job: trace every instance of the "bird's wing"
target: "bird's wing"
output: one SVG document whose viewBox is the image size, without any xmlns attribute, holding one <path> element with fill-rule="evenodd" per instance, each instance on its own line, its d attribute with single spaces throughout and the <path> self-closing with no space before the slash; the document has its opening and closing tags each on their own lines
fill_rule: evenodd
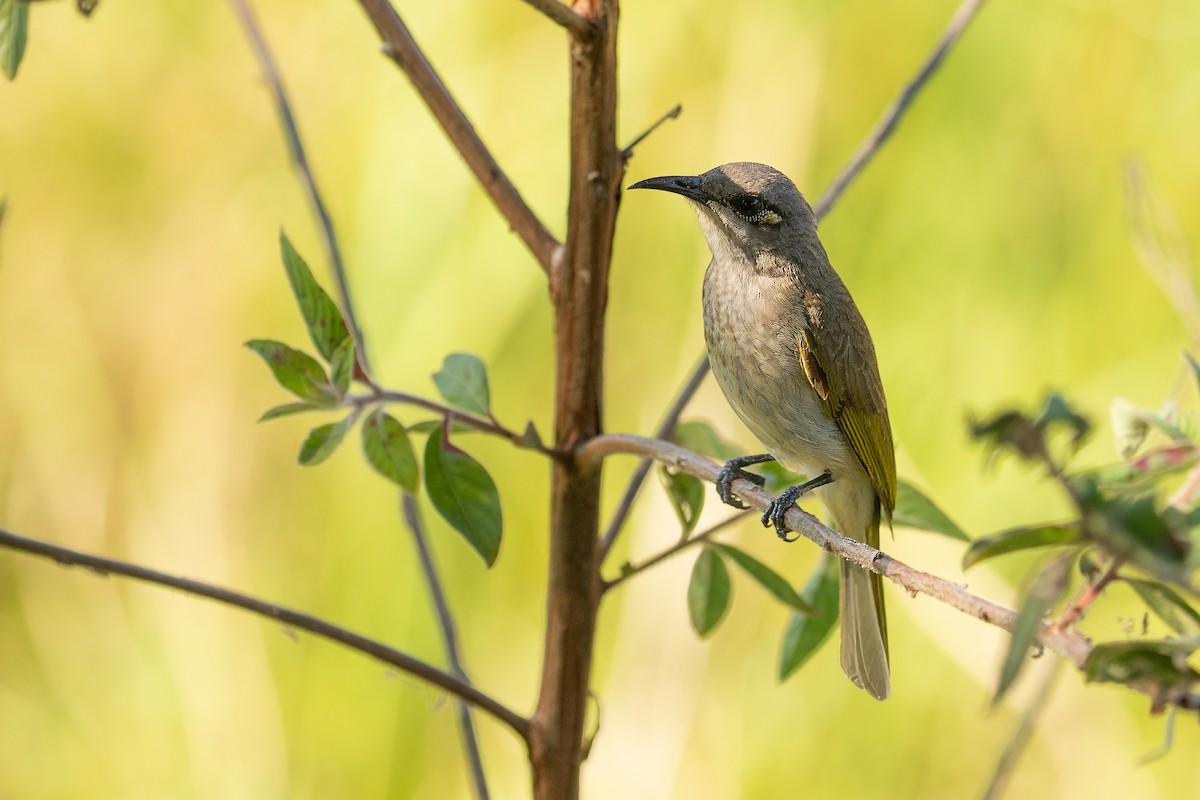
<svg viewBox="0 0 1200 800">
<path fill-rule="evenodd" d="M 858 458 L 866 470 L 889 521 L 896 502 L 896 470 L 892 434 L 875 355 L 865 324 L 856 313 L 817 328 L 807 328 L 800 333 L 799 354 L 804 375 L 823 401 L 827 411 L 850 442 Z"/>
</svg>

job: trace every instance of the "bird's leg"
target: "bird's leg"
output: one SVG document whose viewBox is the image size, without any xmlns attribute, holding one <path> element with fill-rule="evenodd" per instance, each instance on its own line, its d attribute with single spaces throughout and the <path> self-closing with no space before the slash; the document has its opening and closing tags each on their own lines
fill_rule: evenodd
<svg viewBox="0 0 1200 800">
<path fill-rule="evenodd" d="M 716 489 L 720 499 L 726 504 L 741 509 L 749 508 L 743 502 L 732 493 L 730 482 L 737 478 L 742 478 L 760 487 L 765 485 L 765 478 L 759 475 L 745 471 L 744 467 L 776 460 L 769 454 L 759 454 L 739 457 L 728 460 L 719 472 L 715 482 Z"/>
<path fill-rule="evenodd" d="M 779 537 L 786 542 L 796 541 L 787 537 L 789 530 L 784 519 L 787 512 L 803 494 L 813 489 L 830 484 L 834 481 L 832 474 L 827 471 L 814 478 L 803 483 L 789 487 L 779 494 L 769 505 L 761 518 L 762 526 L 767 527 L 773 524 Z"/>
</svg>

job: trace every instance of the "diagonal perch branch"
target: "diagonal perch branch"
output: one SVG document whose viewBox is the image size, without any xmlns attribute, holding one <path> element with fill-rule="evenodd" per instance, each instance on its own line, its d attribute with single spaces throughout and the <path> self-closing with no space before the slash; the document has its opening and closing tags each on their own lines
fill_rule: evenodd
<svg viewBox="0 0 1200 800">
<path fill-rule="evenodd" d="M 962 586 L 913 568 L 864 543 L 849 538 L 823 525 L 814 516 L 794 506 L 785 517 L 789 527 L 835 555 L 886 577 L 911 592 L 925 594 L 978 619 L 1011 632 L 1016 624 L 1017 612 L 967 592 Z M 618 453 L 639 455 L 659 461 L 710 482 L 715 481 L 720 466 L 697 454 L 668 442 L 630 434 L 609 434 L 594 438 L 577 449 L 578 458 L 585 463 Z M 1077 633 L 1057 630 L 1044 623 L 1037 638 L 1043 645 L 1067 659 L 1077 668 L 1082 667 L 1091 649 L 1087 640 Z M 733 489 L 738 496 L 756 509 L 765 510 L 772 499 L 768 492 L 742 479 L 733 481 Z"/>
<path fill-rule="evenodd" d="M 384 41 L 383 50 L 407 75 L 430 111 L 514 232 L 518 234 L 546 273 L 550 274 L 562 246 L 539 219 L 498 164 L 413 38 L 405 24 L 387 0 L 357 0 Z"/>
<path fill-rule="evenodd" d="M 0 529 L 0 547 L 46 558 L 65 566 L 83 566 L 102 576 L 114 574 L 173 589 L 243 609 L 344 645 L 443 689 L 465 702 L 488 713 L 505 724 L 528 743 L 530 722 L 497 700 L 456 677 L 405 653 L 316 617 L 196 580 L 173 576 L 124 561 L 93 555 L 28 538 Z"/>
</svg>

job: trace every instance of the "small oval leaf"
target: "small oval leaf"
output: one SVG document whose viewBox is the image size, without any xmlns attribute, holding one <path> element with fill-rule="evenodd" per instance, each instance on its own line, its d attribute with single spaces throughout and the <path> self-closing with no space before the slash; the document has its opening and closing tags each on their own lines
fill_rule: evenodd
<svg viewBox="0 0 1200 800">
<path fill-rule="evenodd" d="M 356 360 L 356 349 L 353 339 L 348 337 L 335 349 L 330 359 L 330 378 L 333 385 L 340 395 L 345 395 L 349 388 L 350 383 L 353 377 Z"/>
<path fill-rule="evenodd" d="M 825 556 L 809 578 L 800 594 L 805 603 L 815 610 L 813 615 L 798 613 L 793 616 L 785 634 L 781 650 L 778 677 L 781 682 L 802 666 L 820 647 L 829 636 L 838 620 L 839 608 L 839 559 Z"/>
<path fill-rule="evenodd" d="M 14 79 L 24 55 L 28 33 L 28 3 L 23 0 L 0 0 L 0 67 L 10 81 Z"/>
<path fill-rule="evenodd" d="M 485 365 L 482 360 L 472 354 L 454 353 L 445 358 L 441 370 L 433 374 L 433 379 L 440 393 L 448 403 L 464 410 L 486 416 L 490 414 L 490 393 Z"/>
<path fill-rule="evenodd" d="M 1082 537 L 1075 524 L 1056 524 L 1015 528 L 976 540 L 971 545 L 964 555 L 962 564 L 965 569 L 981 561 L 998 556 L 1022 550 L 1043 547 L 1069 545 L 1082 542 Z"/>
<path fill-rule="evenodd" d="M 337 401 L 324 370 L 320 363 L 306 353 L 292 348 L 280 342 L 269 340 L 250 340 L 245 345 L 260 356 L 266 363 L 281 386 L 302 399 L 326 406 L 333 406 Z"/>
<path fill-rule="evenodd" d="M 710 547 L 704 546 L 693 567 L 687 593 L 689 615 L 694 629 L 700 637 L 705 637 L 714 630 L 728 609 L 731 595 L 731 585 L 727 568 L 719 554 Z"/>
<path fill-rule="evenodd" d="M 341 312 L 325 290 L 318 284 L 307 264 L 294 248 L 285 234 L 281 232 L 280 239 L 282 259 L 294 295 L 313 343 L 317 350 L 327 361 L 331 360 L 335 351 L 350 335 Z"/>
<path fill-rule="evenodd" d="M 670 436 L 670 440 L 682 447 L 689 449 L 723 462 L 727 461 L 740 455 L 739 451 L 723 439 L 708 422 L 697 420 L 691 420 L 677 423 Z"/>
<path fill-rule="evenodd" d="M 898 481 L 898 487 L 896 505 L 892 518 L 895 525 L 939 533 L 951 538 L 966 542 L 971 541 L 963 530 L 924 494 L 906 481 Z"/>
<path fill-rule="evenodd" d="M 425 451 L 425 485 L 433 505 L 445 520 L 464 537 L 489 566 L 493 564 L 498 554 L 502 531 L 502 516 L 498 492 L 494 482 L 483 466 L 461 450 L 443 444 L 443 431 L 437 430 L 430 434 Z"/>
<path fill-rule="evenodd" d="M 298 402 L 278 405 L 270 409 L 260 417 L 259 422 L 262 422 L 282 417 L 310 411 L 321 410 L 321 407 L 310 403 Z"/>
<path fill-rule="evenodd" d="M 324 461 L 334 452 L 344 439 L 346 434 L 357 417 L 353 414 L 338 422 L 326 424 L 313 429 L 302 445 L 298 459 L 300 464 L 306 466 L 314 466 Z"/>
<path fill-rule="evenodd" d="M 712 546 L 728 557 L 752 578 L 777 599 L 800 613 L 811 615 L 818 614 L 817 610 L 794 590 L 787 580 L 765 564 L 738 548 L 725 544 L 713 543 Z"/>
<path fill-rule="evenodd" d="M 416 492 L 419 479 L 418 464 L 406 430 L 400 422 L 378 408 L 364 423 L 362 430 L 362 438 L 365 457 L 372 467 L 380 474 L 410 492 Z"/>
<path fill-rule="evenodd" d="M 702 482 L 690 474 L 676 470 L 664 464 L 660 464 L 659 474 L 670 500 L 683 528 L 683 536 L 687 535 L 694 529 L 703 508 L 705 490 Z"/>
</svg>

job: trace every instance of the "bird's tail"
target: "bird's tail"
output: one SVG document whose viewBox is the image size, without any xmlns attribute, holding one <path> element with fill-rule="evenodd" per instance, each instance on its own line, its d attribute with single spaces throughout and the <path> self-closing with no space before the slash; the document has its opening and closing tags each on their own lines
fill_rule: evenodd
<svg viewBox="0 0 1200 800">
<path fill-rule="evenodd" d="M 841 565 L 840 617 L 842 625 L 841 650 L 841 667 L 852 682 L 879 700 L 887 699 L 890 694 L 890 674 L 887 629 L 881 576 L 844 560 Z M 865 537 L 867 544 L 877 548 L 879 543 L 880 513 L 877 501 L 874 517 Z"/>
</svg>

